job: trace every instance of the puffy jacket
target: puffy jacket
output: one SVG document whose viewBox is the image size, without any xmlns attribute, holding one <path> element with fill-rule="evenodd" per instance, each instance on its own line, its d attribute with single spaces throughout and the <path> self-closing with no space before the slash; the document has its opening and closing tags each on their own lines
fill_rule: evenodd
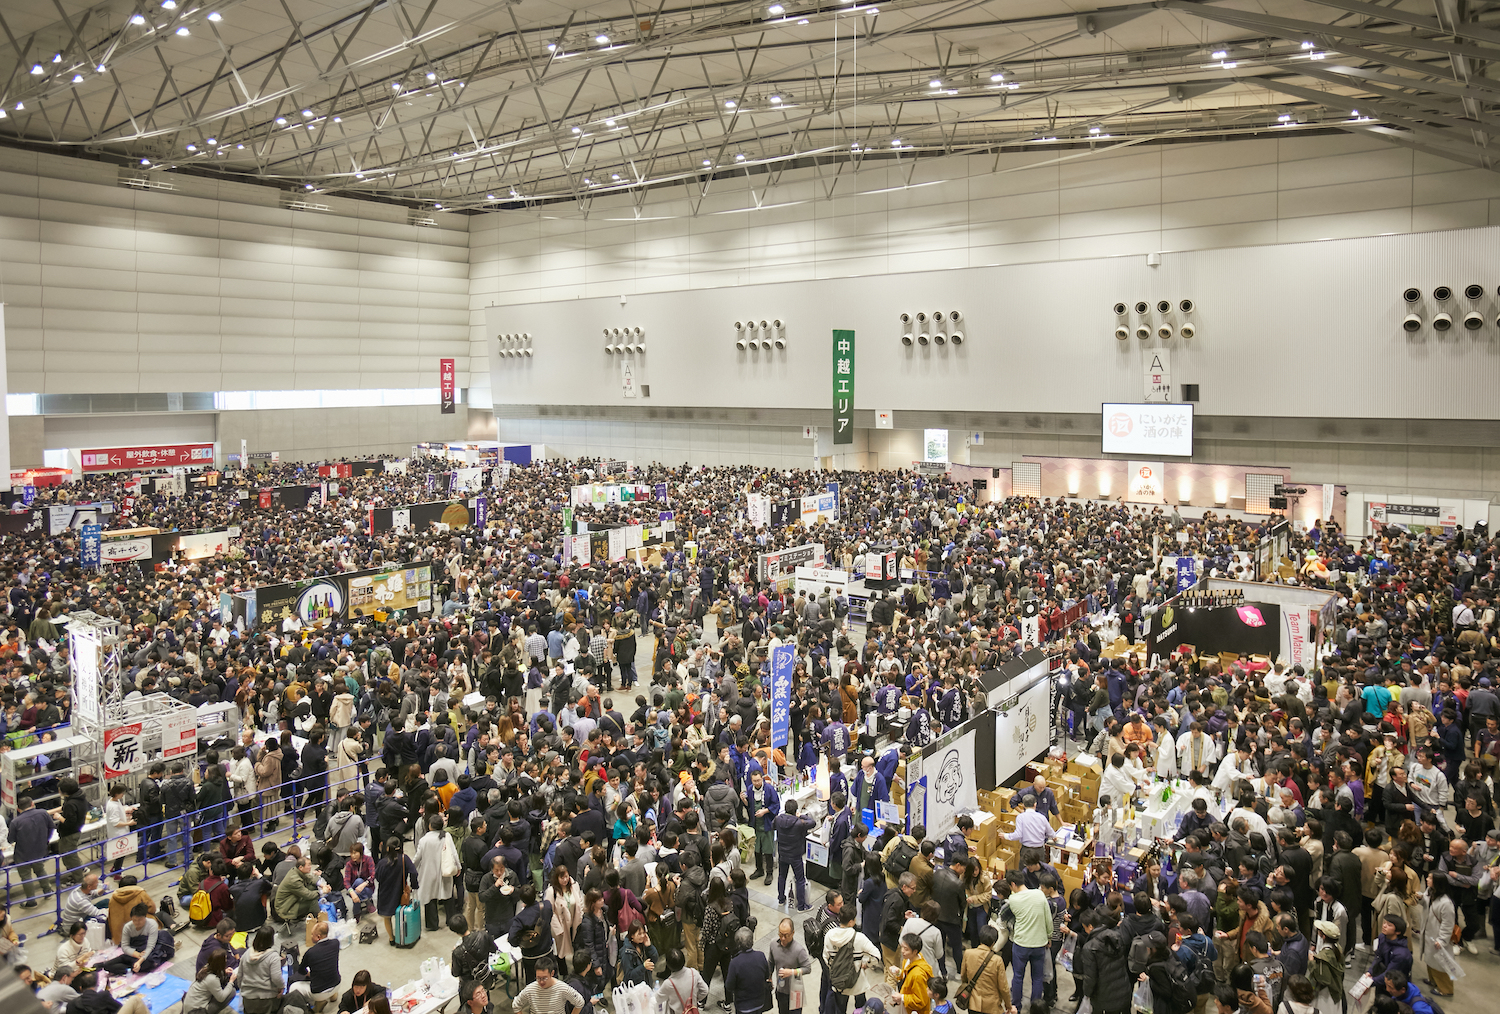
<svg viewBox="0 0 1500 1014">
<path fill-rule="evenodd" d="M 803 856 L 806 851 L 807 836 L 815 827 L 814 821 L 808 816 L 783 812 L 777 815 L 772 823 L 776 834 L 776 841 L 779 860 L 783 863 L 791 862 Z"/>
<path fill-rule="evenodd" d="M 1128 1010 L 1131 1005 L 1133 988 L 1127 965 L 1128 946 L 1124 938 L 1116 930 L 1102 930 L 1090 936 L 1078 953 L 1075 965 L 1078 988 L 1092 1002 L 1094 1010 Z"/>
<path fill-rule="evenodd" d="M 739 807 L 739 800 L 733 788 L 724 782 L 717 782 L 704 792 L 704 811 L 709 821 L 711 831 L 716 832 L 728 825 L 737 823 L 737 815 Z"/>
<path fill-rule="evenodd" d="M 1394 941 L 1382 935 L 1377 940 L 1373 959 L 1368 970 L 1373 979 L 1378 979 L 1391 969 L 1398 969 L 1409 976 L 1413 966 L 1413 958 L 1407 938 L 1399 935 Z"/>
<path fill-rule="evenodd" d="M 600 969 L 608 974 L 612 969 L 608 954 L 609 927 L 603 920 L 590 914 L 585 914 L 579 925 L 575 942 L 575 952 L 589 953 L 592 966 Z"/>
</svg>

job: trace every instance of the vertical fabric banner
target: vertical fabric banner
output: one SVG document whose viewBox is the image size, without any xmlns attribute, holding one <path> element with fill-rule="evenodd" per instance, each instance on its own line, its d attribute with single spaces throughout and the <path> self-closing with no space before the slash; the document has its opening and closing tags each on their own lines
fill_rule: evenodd
<svg viewBox="0 0 1500 1014">
<path fill-rule="evenodd" d="M 440 359 L 440 374 L 441 414 L 455 414 L 456 410 L 455 389 L 455 360 L 450 358 Z"/>
<path fill-rule="evenodd" d="M 482 495 L 476 498 L 475 507 L 475 524 L 482 532 L 485 527 L 488 519 L 488 500 L 486 496 Z"/>
<path fill-rule="evenodd" d="M 1176 591 L 1181 592 L 1191 587 L 1197 582 L 1196 571 L 1196 563 L 1194 558 L 1190 556 L 1179 556 L 1176 563 L 1177 571 Z"/>
<path fill-rule="evenodd" d="M 100 566 L 101 546 L 101 526 L 97 524 L 85 524 L 80 527 L 81 541 L 81 562 L 83 567 L 87 569 L 96 569 Z"/>
<path fill-rule="evenodd" d="M 851 330 L 833 330 L 833 358 L 832 389 L 834 434 L 833 441 L 835 445 L 853 443 L 853 408 L 855 377 L 855 332 Z"/>
<path fill-rule="evenodd" d="M 241 471 L 248 471 L 248 440 L 242 438 L 241 442 L 240 457 L 239 462 Z"/>
<path fill-rule="evenodd" d="M 795 658 L 795 645 L 784 644 L 772 648 L 771 655 L 771 742 L 773 747 L 785 747 L 789 740 L 790 706 Z"/>
</svg>

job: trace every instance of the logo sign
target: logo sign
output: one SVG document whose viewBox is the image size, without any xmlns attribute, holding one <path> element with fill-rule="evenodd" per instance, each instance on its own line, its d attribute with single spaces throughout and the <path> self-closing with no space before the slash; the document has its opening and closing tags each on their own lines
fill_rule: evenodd
<svg viewBox="0 0 1500 1014">
<path fill-rule="evenodd" d="M 125 776 L 139 769 L 145 763 L 145 749 L 141 737 L 143 727 L 141 723 L 106 728 L 104 736 L 104 771 L 106 780 Z"/>
<path fill-rule="evenodd" d="M 441 414 L 454 414 L 456 410 L 456 383 L 455 360 L 450 358 L 440 359 L 440 380 Z"/>
<path fill-rule="evenodd" d="M 1242 622 L 1251 627 L 1262 627 L 1267 624 L 1258 608 L 1253 606 L 1239 606 L 1236 610 Z"/>
<path fill-rule="evenodd" d="M 1161 462 L 1139 461 L 1129 461 L 1128 465 L 1127 478 L 1127 501 L 1143 503 L 1166 503 L 1164 484 L 1165 472 L 1164 466 Z"/>
<path fill-rule="evenodd" d="M 81 561 L 83 566 L 87 568 L 96 568 L 100 566 L 101 528 L 96 524 L 86 524 L 81 527 Z"/>
<path fill-rule="evenodd" d="M 771 649 L 771 740 L 773 748 L 787 745 L 789 739 L 790 717 L 790 705 L 795 657 L 795 647 L 790 644 L 784 644 Z"/>
<path fill-rule="evenodd" d="M 214 445 L 209 443 L 175 445 L 158 445 L 81 450 L 81 469 L 86 473 L 178 467 L 211 467 L 214 463 Z"/>
<path fill-rule="evenodd" d="M 297 615 L 304 624 L 319 623 L 343 616 L 345 603 L 343 590 L 336 584 L 326 581 L 320 581 L 306 588 L 299 594 L 296 607 Z"/>
<path fill-rule="evenodd" d="M 1143 353 L 1144 379 L 1143 401 L 1150 403 L 1170 403 L 1172 390 L 1170 353 L 1166 348 L 1153 351 L 1148 350 Z"/>
<path fill-rule="evenodd" d="M 36 486 L 28 484 L 24 487 L 23 494 L 23 501 L 25 505 L 29 506 L 34 502 L 36 495 Z"/>
<path fill-rule="evenodd" d="M 1121 411 L 1110 415 L 1108 422 L 1108 430 L 1111 435 L 1118 438 L 1126 438 L 1130 436 L 1134 428 L 1131 416 Z"/>
</svg>

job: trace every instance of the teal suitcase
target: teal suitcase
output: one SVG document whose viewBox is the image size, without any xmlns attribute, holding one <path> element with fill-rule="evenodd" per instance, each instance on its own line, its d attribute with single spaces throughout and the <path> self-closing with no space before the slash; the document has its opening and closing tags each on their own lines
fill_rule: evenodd
<svg viewBox="0 0 1500 1014">
<path fill-rule="evenodd" d="M 395 937 L 395 946 L 402 948 L 411 948 L 420 940 L 423 926 L 421 906 L 418 901 L 414 900 L 398 909 L 393 921 L 393 926 Z"/>
</svg>

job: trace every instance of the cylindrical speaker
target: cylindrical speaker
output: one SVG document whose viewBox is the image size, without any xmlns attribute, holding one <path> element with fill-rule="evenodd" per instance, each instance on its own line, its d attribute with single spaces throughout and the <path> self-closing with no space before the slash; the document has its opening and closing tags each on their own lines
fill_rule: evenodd
<svg viewBox="0 0 1500 1014">
<path fill-rule="evenodd" d="M 1182 313 L 1191 313 L 1195 307 L 1194 301 L 1191 299 L 1184 299 L 1179 302 L 1179 308 Z"/>
<path fill-rule="evenodd" d="M 935 325 L 941 325 L 945 322 L 946 316 L 943 311 L 937 311 L 932 314 L 932 320 Z"/>
<path fill-rule="evenodd" d="M 1149 312 L 1149 305 L 1146 301 L 1142 300 L 1135 303 L 1135 312 L 1138 314 L 1145 314 Z"/>
<path fill-rule="evenodd" d="M 1465 291 L 1465 296 L 1471 300 L 1477 300 L 1483 297 L 1484 291 L 1482 285 L 1476 283 L 1466 286 Z"/>
<path fill-rule="evenodd" d="M 1196 333 L 1196 328 L 1194 324 L 1190 323 L 1184 323 L 1180 329 L 1181 336 L 1185 339 L 1190 339 L 1194 337 Z"/>
<path fill-rule="evenodd" d="M 1115 337 L 1119 340 L 1123 341 L 1129 339 L 1130 331 L 1128 327 L 1124 325 L 1120 325 L 1115 330 Z"/>
<path fill-rule="evenodd" d="M 633 327 L 633 335 L 637 338 L 643 337 L 643 330 L 640 326 Z"/>
<path fill-rule="evenodd" d="M 1483 327 L 1484 321 L 1482 314 L 1476 311 L 1470 311 L 1463 319 L 1463 324 L 1466 329 L 1471 330 L 1477 330 Z"/>
<path fill-rule="evenodd" d="M 910 333 L 904 333 L 901 337 L 901 341 L 903 345 L 908 347 L 912 346 L 915 337 Z"/>
<path fill-rule="evenodd" d="M 603 334 L 607 339 L 611 337 L 611 332 L 610 328 L 606 327 L 603 330 Z"/>
<path fill-rule="evenodd" d="M 745 329 L 745 325 L 743 321 L 736 321 L 734 324 L 734 328 L 737 332 L 741 332 Z"/>
<path fill-rule="evenodd" d="M 918 335 L 917 341 L 920 346 L 927 346 L 930 341 L 930 336 L 926 333 L 922 333 Z"/>
<path fill-rule="evenodd" d="M 779 319 L 772 320 L 772 326 L 777 330 L 783 330 L 784 328 L 783 322 Z"/>
<path fill-rule="evenodd" d="M 634 345 L 634 349 L 637 354 L 644 354 L 646 350 L 646 345 L 643 343 L 637 343 Z"/>
<path fill-rule="evenodd" d="M 963 319 L 963 315 L 961 311 L 951 310 L 948 315 L 950 323 L 960 323 Z"/>
<path fill-rule="evenodd" d="M 1156 333 L 1159 339 L 1168 340 L 1172 338 L 1174 333 L 1173 325 L 1169 323 L 1162 323 L 1157 328 Z"/>
<path fill-rule="evenodd" d="M 912 317 L 910 313 L 904 312 L 900 314 L 900 321 L 903 325 L 907 325 L 911 323 Z"/>
<path fill-rule="evenodd" d="M 925 325 L 928 319 L 926 312 L 918 312 L 916 316 L 916 321 L 919 326 Z"/>
<path fill-rule="evenodd" d="M 1115 315 L 1125 315 L 1128 311 L 1128 305 L 1123 302 L 1116 302 L 1113 307 Z"/>
<path fill-rule="evenodd" d="M 615 349 L 613 345 L 608 343 L 604 346 L 604 350 L 607 355 L 613 355 Z"/>
<path fill-rule="evenodd" d="M 770 326 L 768 320 L 760 320 L 760 327 L 762 331 L 769 330 Z"/>
<path fill-rule="evenodd" d="M 529 347 L 522 350 L 524 355 L 527 357 L 532 357 L 534 352 L 535 351 Z"/>
<path fill-rule="evenodd" d="M 769 351 L 772 347 L 772 340 L 768 337 L 763 337 L 760 342 L 761 350 Z"/>
<path fill-rule="evenodd" d="M 1158 313 L 1165 314 L 1171 311 L 1171 305 L 1169 301 L 1165 300 L 1160 300 L 1156 305 Z"/>
<path fill-rule="evenodd" d="M 1452 292 L 1450 287 L 1444 285 L 1435 287 L 1433 291 L 1433 295 L 1434 299 L 1440 302 L 1446 301 L 1451 298 Z"/>
<path fill-rule="evenodd" d="M 1141 340 L 1144 341 L 1149 339 L 1151 335 L 1151 328 L 1143 323 L 1136 328 L 1136 337 Z"/>
<path fill-rule="evenodd" d="M 1421 299 L 1421 291 L 1415 287 L 1408 287 L 1403 292 L 1403 299 L 1409 303 L 1415 303 Z"/>
<path fill-rule="evenodd" d="M 1452 328 L 1453 321 L 1451 315 L 1445 312 L 1441 312 L 1434 316 L 1433 325 L 1434 330 L 1441 332 L 1445 332 Z"/>
<path fill-rule="evenodd" d="M 735 344 L 737 349 L 740 351 L 746 351 L 747 345 L 746 340 L 742 338 L 736 340 Z"/>
<path fill-rule="evenodd" d="M 779 350 L 784 350 L 786 347 L 786 340 L 784 336 L 778 336 L 774 341 L 775 348 Z"/>
<path fill-rule="evenodd" d="M 1419 315 L 1413 313 L 1406 315 L 1402 322 L 1403 329 L 1408 332 L 1416 332 L 1420 330 L 1422 326 L 1422 320 Z"/>
<path fill-rule="evenodd" d="M 941 346 L 947 343 L 947 335 L 943 332 L 939 332 L 933 335 L 934 344 Z"/>
<path fill-rule="evenodd" d="M 963 344 L 965 337 L 964 332 L 960 331 L 954 331 L 949 334 L 950 342 L 955 346 Z"/>
</svg>

